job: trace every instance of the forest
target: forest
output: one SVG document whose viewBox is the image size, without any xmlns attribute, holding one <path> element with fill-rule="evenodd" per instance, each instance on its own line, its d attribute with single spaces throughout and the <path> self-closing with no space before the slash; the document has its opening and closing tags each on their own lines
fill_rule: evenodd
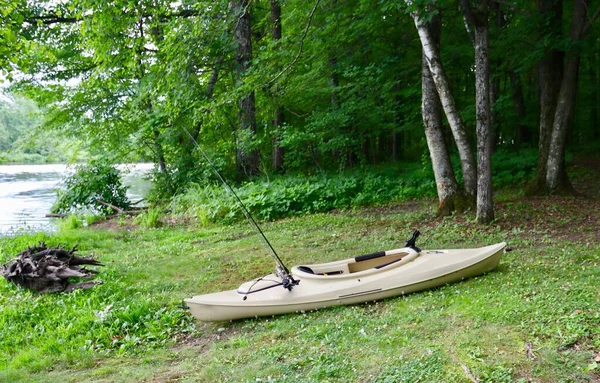
<svg viewBox="0 0 600 383">
<path fill-rule="evenodd" d="M 228 179 L 241 182 L 283 175 L 335 174 L 355 169 L 402 168 L 416 162 L 431 168 L 427 182 L 436 181 L 440 216 L 473 207 L 480 223 L 493 221 L 492 154 L 501 153 L 497 163 L 533 150 L 538 158 L 523 160 L 531 171 L 528 183 L 521 185 L 530 195 L 573 192 L 565 168 L 566 152 L 594 153 L 600 141 L 598 72 L 599 68 L 600 34 L 595 23 L 600 11 L 595 1 L 404 1 L 388 2 L 317 0 L 313 2 L 283 1 L 110 1 L 4 1 L 0 58 L 3 76 L 11 82 L 11 90 L 34 100 L 44 111 L 42 130 L 79 142 L 92 154 L 114 162 L 149 160 L 155 164 L 155 193 L 162 199 L 182 194 L 192 186 L 216 179 L 196 147 L 196 142 Z"/>
</svg>

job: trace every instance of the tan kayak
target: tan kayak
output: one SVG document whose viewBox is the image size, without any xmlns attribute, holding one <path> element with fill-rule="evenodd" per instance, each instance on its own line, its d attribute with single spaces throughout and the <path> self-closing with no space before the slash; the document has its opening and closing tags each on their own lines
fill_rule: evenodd
<svg viewBox="0 0 600 383">
<path fill-rule="evenodd" d="M 396 249 L 333 262 L 293 267 L 290 273 L 297 284 L 290 290 L 282 288 L 282 279 L 274 273 L 242 284 L 238 289 L 210 294 L 195 296 L 184 300 L 194 317 L 203 321 L 220 321 L 307 311 L 337 305 L 354 304 L 369 301 L 373 301 L 423 290 L 458 281 L 485 273 L 495 268 L 499 262 L 507 243 L 502 243 L 474 249 L 438 250 L 420 250 L 414 246 Z"/>
</svg>

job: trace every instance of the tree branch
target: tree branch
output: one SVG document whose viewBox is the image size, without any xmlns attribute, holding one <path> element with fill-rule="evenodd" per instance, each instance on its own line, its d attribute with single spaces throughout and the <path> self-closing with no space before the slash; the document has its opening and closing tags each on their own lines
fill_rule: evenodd
<svg viewBox="0 0 600 383">
<path fill-rule="evenodd" d="M 597 10 L 595 12 L 588 20 L 582 32 L 582 38 L 586 38 L 585 37 L 589 32 L 590 31 L 593 24 L 600 16 L 600 5 Z"/>
<path fill-rule="evenodd" d="M 40 15 L 36 16 L 26 17 L 23 21 L 33 24 L 37 24 L 38 21 L 41 21 L 43 25 L 49 25 L 63 23 L 65 24 L 70 23 L 76 23 L 84 20 L 90 16 L 74 17 L 63 17 L 52 13 L 50 14 Z M 157 17 L 161 21 L 168 21 L 175 18 L 187 18 L 197 16 L 201 13 L 200 12 L 192 9 L 185 9 L 177 12 L 157 15 L 146 13 L 142 14 L 140 18 L 146 18 Z M 123 15 L 128 15 L 124 13 Z"/>
<path fill-rule="evenodd" d="M 309 29 L 312 22 L 313 17 L 320 2 L 320 0 L 316 0 L 316 1 L 309 15 L 308 20 L 301 38 L 300 45 L 298 52 L 294 59 L 281 71 L 263 86 L 268 86 L 273 83 L 286 72 L 291 69 L 294 64 L 298 61 L 303 51 L 303 44 L 306 37 Z"/>
</svg>

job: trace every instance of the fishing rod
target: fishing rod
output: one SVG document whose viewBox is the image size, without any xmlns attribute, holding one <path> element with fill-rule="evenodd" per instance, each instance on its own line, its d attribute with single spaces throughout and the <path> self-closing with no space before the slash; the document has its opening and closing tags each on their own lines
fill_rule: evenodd
<svg viewBox="0 0 600 383">
<path fill-rule="evenodd" d="M 234 199 L 242 211 L 250 225 L 250 226 L 254 228 L 262 239 L 267 249 L 272 255 L 276 262 L 276 275 L 281 278 L 283 287 L 291 291 L 293 287 L 299 283 L 299 281 L 295 280 L 265 235 L 262 230 L 240 198 L 234 190 L 221 174 L 210 158 L 199 145 L 196 140 L 185 127 L 181 126 L 181 127 L 189 137 L 191 141 L 199 151 L 204 159 L 209 165 L 213 171 L 224 185 L 226 190 L 233 195 Z"/>
</svg>

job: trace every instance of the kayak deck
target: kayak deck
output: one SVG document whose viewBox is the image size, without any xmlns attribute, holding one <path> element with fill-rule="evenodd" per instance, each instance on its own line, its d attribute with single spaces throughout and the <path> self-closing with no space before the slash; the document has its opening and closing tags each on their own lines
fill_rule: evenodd
<svg viewBox="0 0 600 383">
<path fill-rule="evenodd" d="M 300 283 L 290 291 L 282 288 L 280 278 L 272 274 L 242 284 L 237 290 L 233 290 L 196 296 L 184 300 L 196 318 L 205 321 L 229 320 L 260 316 L 265 316 L 318 309 L 335 305 L 361 303 L 419 291 L 483 274 L 496 267 L 506 246 L 505 242 L 476 249 L 450 250 L 425 250 L 418 252 L 410 248 L 395 249 L 376 257 L 360 259 L 360 257 L 319 264 L 292 267 L 291 273 Z"/>
</svg>

